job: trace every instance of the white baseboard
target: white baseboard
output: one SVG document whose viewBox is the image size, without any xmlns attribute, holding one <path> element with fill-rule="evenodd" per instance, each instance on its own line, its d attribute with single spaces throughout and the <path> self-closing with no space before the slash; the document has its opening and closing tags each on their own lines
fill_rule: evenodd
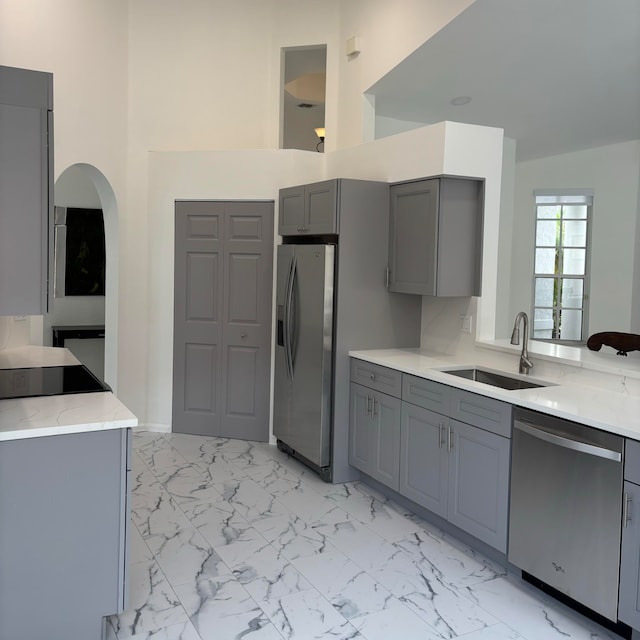
<svg viewBox="0 0 640 640">
<path fill-rule="evenodd" d="M 145 424 L 139 424 L 133 429 L 136 431 L 148 431 L 162 433 L 171 433 L 171 429 L 170 425 L 166 424 L 156 423 L 147 423 Z"/>
</svg>

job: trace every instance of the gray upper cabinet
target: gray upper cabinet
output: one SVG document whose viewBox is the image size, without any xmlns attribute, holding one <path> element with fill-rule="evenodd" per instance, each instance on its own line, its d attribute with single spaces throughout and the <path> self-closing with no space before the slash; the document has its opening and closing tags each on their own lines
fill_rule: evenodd
<svg viewBox="0 0 640 640">
<path fill-rule="evenodd" d="M 336 179 L 310 184 L 281 189 L 279 195 L 279 218 L 278 233 L 282 236 L 338 234 L 338 208 L 339 186 L 340 181 Z"/>
<path fill-rule="evenodd" d="M 42 315 L 48 310 L 48 278 L 51 258 L 49 225 L 53 200 L 53 151 L 52 138 L 53 74 L 0 66 L 0 315 Z"/>
<path fill-rule="evenodd" d="M 394 292 L 436 296 L 479 296 L 481 291 L 482 240 L 484 200 L 484 180 L 450 177 L 438 177 L 391 185 L 390 192 L 389 270 L 389 289 Z"/>
</svg>

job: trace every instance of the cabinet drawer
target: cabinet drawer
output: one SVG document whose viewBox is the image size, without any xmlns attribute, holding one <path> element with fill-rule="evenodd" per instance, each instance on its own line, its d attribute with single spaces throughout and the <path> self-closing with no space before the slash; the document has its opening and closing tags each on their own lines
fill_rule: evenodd
<svg viewBox="0 0 640 640">
<path fill-rule="evenodd" d="M 401 397 L 402 375 L 399 371 L 371 363 L 356 359 L 351 359 L 351 381 L 393 396 L 399 398 Z"/>
<path fill-rule="evenodd" d="M 451 387 L 415 376 L 406 374 L 403 375 L 402 390 L 402 399 L 407 402 L 441 414 L 448 415 L 451 404 Z"/>
<path fill-rule="evenodd" d="M 624 472 L 624 479 L 640 485 L 640 442 L 626 438 L 626 446 Z"/>
<path fill-rule="evenodd" d="M 451 408 L 450 416 L 455 419 L 467 423 L 508 438 L 511 438 L 512 412 L 512 405 L 510 404 L 458 389 L 452 388 Z"/>
</svg>

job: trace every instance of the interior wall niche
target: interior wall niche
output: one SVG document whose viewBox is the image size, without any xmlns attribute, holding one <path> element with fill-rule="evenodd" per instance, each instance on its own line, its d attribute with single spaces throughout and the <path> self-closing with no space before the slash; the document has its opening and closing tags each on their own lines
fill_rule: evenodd
<svg viewBox="0 0 640 640">
<path fill-rule="evenodd" d="M 315 128 L 324 128 L 325 116 L 326 70 L 326 45 L 316 45 L 305 47 L 287 48 L 282 50 L 281 129 L 281 148 L 323 152 L 324 146 L 315 132 Z"/>
</svg>

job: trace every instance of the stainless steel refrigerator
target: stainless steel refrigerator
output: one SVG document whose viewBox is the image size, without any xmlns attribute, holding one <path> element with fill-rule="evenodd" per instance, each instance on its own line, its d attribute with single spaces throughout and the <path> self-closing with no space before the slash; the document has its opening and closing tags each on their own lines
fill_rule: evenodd
<svg viewBox="0 0 640 640">
<path fill-rule="evenodd" d="M 276 308 L 276 337 L 274 399 L 274 433 L 280 448 L 300 458 L 317 471 L 325 480 L 331 480 L 331 441 L 333 398 L 334 340 L 334 286 L 336 271 L 336 244 L 285 244 L 278 247 L 277 261 Z"/>
</svg>

